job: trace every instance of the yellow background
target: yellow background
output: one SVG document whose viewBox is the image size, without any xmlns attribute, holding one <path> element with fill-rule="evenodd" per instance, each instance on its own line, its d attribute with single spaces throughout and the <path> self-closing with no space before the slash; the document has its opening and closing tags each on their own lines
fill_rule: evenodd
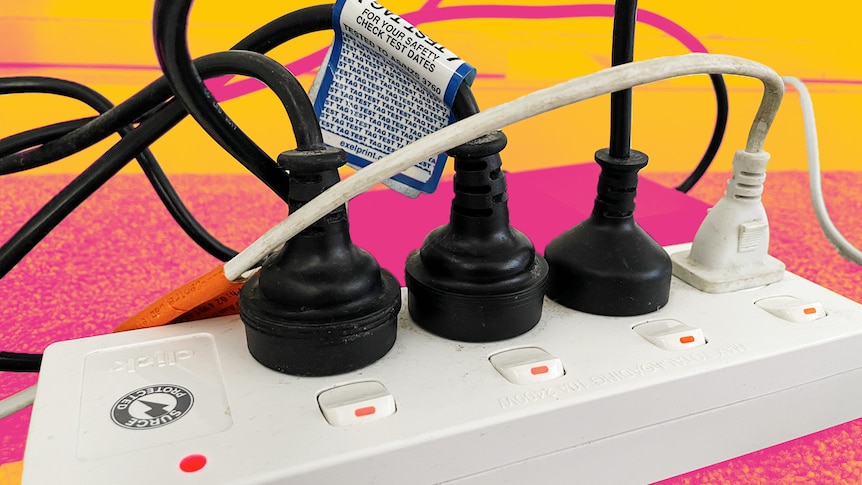
<svg viewBox="0 0 862 485">
<path fill-rule="evenodd" d="M 712 52 L 746 56 L 771 66 L 780 74 L 820 81 L 810 85 L 817 113 L 824 169 L 859 169 L 857 144 L 862 108 L 862 44 L 855 29 L 862 12 L 862 2 L 692 1 L 642 0 L 638 7 L 668 18 L 694 34 Z M 159 75 L 151 37 L 152 2 L 144 1 L 0 0 L 0 67 L 0 75 L 47 75 L 75 80 L 95 88 L 117 104 Z M 482 76 L 473 85 L 481 107 L 488 107 L 609 65 L 611 18 L 575 18 L 549 20 L 461 20 L 422 25 L 422 30 L 475 66 Z M 652 162 L 646 171 L 688 171 L 701 157 L 712 132 L 716 108 L 711 86 L 705 75 L 638 88 L 635 92 L 633 147 L 649 153 Z M 506 129 L 511 144 L 504 154 L 505 167 L 514 171 L 591 160 L 594 151 L 608 144 L 608 97 L 579 104 Z M 317 3 L 302 0 L 285 2 L 207 0 L 196 2 L 192 10 L 189 35 L 193 56 L 225 49 L 256 28 L 291 9 Z M 239 173 L 245 170 L 214 143 L 189 119 L 154 145 L 154 152 L 169 173 Z M 227 112 L 271 155 L 293 147 L 286 116 L 272 94 L 261 91 L 223 104 Z M 56 121 L 92 114 L 79 103 L 44 95 L 0 96 L 0 137 Z M 772 155 L 771 170 L 804 170 L 805 166 L 800 113 L 795 92 L 789 91 L 766 147 Z M 758 81 L 730 77 L 730 122 L 724 144 L 714 165 L 716 170 L 729 170 L 732 151 L 742 147 L 761 92 Z M 685 46 L 650 25 L 638 24 L 635 59 L 687 53 Z M 270 54 L 285 64 L 328 45 L 332 33 L 320 33 L 293 41 Z M 64 161 L 39 169 L 33 173 L 78 173 L 108 148 L 102 144 Z M 443 0 L 441 7 L 488 4 L 563 5 L 573 2 L 510 0 Z M 415 11 L 424 1 L 388 1 L 386 6 L 399 13 Z M 299 79 L 308 87 L 312 77 L 306 74 Z M 119 66 L 138 66 L 133 71 Z"/>
</svg>

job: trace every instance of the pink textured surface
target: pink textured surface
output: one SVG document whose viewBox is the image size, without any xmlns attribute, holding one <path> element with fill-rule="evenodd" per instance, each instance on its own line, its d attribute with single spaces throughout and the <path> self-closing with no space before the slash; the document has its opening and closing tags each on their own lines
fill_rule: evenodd
<svg viewBox="0 0 862 485">
<path fill-rule="evenodd" d="M 82 206 L 0 283 L 3 349 L 38 352 L 54 341 L 107 332 L 129 315 L 182 282 L 211 269 L 217 262 L 197 248 L 173 223 L 142 176 L 126 175 L 116 178 Z M 662 483 L 862 483 L 862 419 L 672 479 Z M 808 202 L 805 173 L 770 173 L 765 200 L 773 226 L 773 254 L 786 262 L 790 270 L 861 302 L 860 269 L 837 256 L 820 233 Z M 248 176 L 174 176 L 178 190 L 199 219 L 220 238 L 234 247 L 242 247 L 284 216 L 285 210 L 267 190 Z M 374 253 L 383 265 L 399 276 L 406 253 L 420 244 L 425 232 L 445 221 L 451 192 L 446 184 L 437 194 L 411 202 L 384 192 L 369 193 L 350 203 L 355 242 Z M 582 219 L 590 209 L 595 187 L 595 166 L 585 165 L 510 175 L 513 223 L 543 248 L 550 238 Z M 664 244 L 688 240 L 704 212 L 705 205 L 646 181 L 639 190 L 638 218 L 642 225 Z M 0 241 L 5 241 L 32 213 L 71 178 L 64 176 L 16 176 L 0 178 Z M 862 204 L 855 194 L 862 185 L 862 173 L 834 173 L 825 175 L 827 195 L 838 226 L 858 245 L 862 239 L 862 229 L 853 221 Z M 25 411 L 0 422 L 0 464 L 21 459 L 29 413 Z M 692 193 L 712 203 L 722 194 L 726 174 L 710 174 Z M 5 374 L 0 382 L 0 397 L 4 397 L 34 382 L 34 377 Z M 670 185 L 682 179 L 684 174 L 656 174 L 651 179 Z"/>
</svg>

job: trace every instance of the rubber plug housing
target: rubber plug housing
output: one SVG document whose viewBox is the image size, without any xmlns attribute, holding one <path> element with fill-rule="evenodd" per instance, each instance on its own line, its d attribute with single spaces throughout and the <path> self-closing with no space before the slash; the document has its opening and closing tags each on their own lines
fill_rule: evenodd
<svg viewBox="0 0 862 485">
<path fill-rule="evenodd" d="M 409 312 L 413 320 L 420 326 L 440 336 L 454 340 L 470 342 L 487 342 L 515 337 L 532 329 L 540 320 L 548 275 L 548 265 L 525 235 L 509 226 L 505 175 L 501 170 L 500 152 L 507 144 L 505 135 L 498 131 L 477 139 L 450 151 L 449 155 L 455 158 L 454 196 L 449 223 L 430 232 L 420 249 L 410 254 L 405 265 Z"/>
<path fill-rule="evenodd" d="M 549 298 L 575 310 L 598 315 L 615 316 L 639 315 L 655 311 L 667 304 L 669 296 L 672 267 L 671 260 L 663 248 L 634 221 L 633 214 L 637 183 L 637 172 L 647 164 L 647 155 L 634 149 L 628 158 L 611 157 L 607 148 L 596 152 L 595 159 L 601 168 L 594 208 L 589 218 L 551 241 L 546 248 L 545 255 L 550 266 Z"/>
<path fill-rule="evenodd" d="M 346 206 L 341 206 L 301 232 L 265 261 L 259 272 L 244 285 L 240 294 L 240 316 L 245 325 L 248 347 L 253 357 L 267 367 L 287 374 L 303 376 L 322 376 L 344 373 L 369 365 L 384 356 L 393 346 L 396 336 L 397 316 L 401 306 L 400 285 L 390 273 L 382 269 L 371 255 L 351 243 Z M 283 153 L 278 158 L 279 165 L 290 171 L 289 204 L 291 213 L 339 181 L 338 168 L 346 162 L 346 153 L 339 149 L 326 148 L 315 152 L 293 150 Z"/>
</svg>

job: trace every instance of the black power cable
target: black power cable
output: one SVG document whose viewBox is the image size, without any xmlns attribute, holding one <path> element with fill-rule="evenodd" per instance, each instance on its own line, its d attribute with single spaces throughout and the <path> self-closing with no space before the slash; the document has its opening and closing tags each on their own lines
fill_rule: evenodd
<svg viewBox="0 0 862 485">
<path fill-rule="evenodd" d="M 58 160 L 88 147 L 107 136 L 117 128 L 136 120 L 142 124 L 154 117 L 153 126 L 173 121 L 167 107 L 159 104 L 171 94 L 167 91 L 160 97 L 160 88 L 167 88 L 167 84 L 162 77 L 113 110 L 110 114 L 98 117 L 93 125 L 81 131 L 75 131 L 87 125 L 89 120 L 76 120 L 60 123 L 32 130 L 0 140 L 0 175 L 4 174 L 4 163 L 11 165 L 15 162 L 26 169 L 27 165 L 38 166 Z M 232 49 L 264 53 L 298 36 L 331 28 L 333 4 L 305 8 L 287 14 L 268 23 L 237 43 Z M 50 210 L 42 209 L 42 223 L 31 218 L 31 227 L 46 226 L 48 231 L 109 178 L 95 169 L 96 162 L 90 168 L 92 175 L 83 174 L 74 181 L 79 187 L 69 189 L 61 201 L 59 193 L 52 201 L 54 208 L 60 212 L 59 219 L 49 222 Z M 0 275 L 5 275 L 14 264 L 3 270 L 4 252 L 9 253 L 4 245 L 0 250 Z M 14 153 L 50 141 L 55 143 L 53 152 L 43 146 L 21 153 Z M 26 254 L 44 235 L 30 241 L 30 248 L 19 248 Z M 135 149 L 132 145 L 122 154 L 115 154 L 114 159 L 125 157 Z M 110 172 L 115 161 L 108 159 L 101 163 Z M 75 132 L 77 136 L 57 141 L 56 137 L 65 137 Z M 25 160 L 3 160 L 8 156 L 21 157 Z M 147 137 L 155 140 L 159 135 L 147 133 Z M 206 66 L 195 66 L 203 71 Z M 143 142 L 134 142 L 143 146 Z M 214 77 L 220 74 L 211 73 Z"/>
<path fill-rule="evenodd" d="M 66 135 L 94 120 L 97 117 L 88 117 L 79 119 L 60 122 L 29 130 L 0 139 L 0 159 L 4 156 L 41 145 Z M 23 170 L 25 170 L 34 167 L 28 167 Z"/>
<path fill-rule="evenodd" d="M 0 144 L 7 142 L 0 154 L 0 175 L 38 166 L 58 160 L 91 146 L 112 133 L 120 127 L 136 121 L 148 119 L 172 93 L 165 79 L 161 77 L 118 106 L 83 126 L 77 128 L 58 139 L 52 140 L 41 146 L 16 153 L 8 153 L 14 150 L 20 150 L 31 146 L 24 133 L 25 140 L 20 142 L 9 138 L 3 140 Z M 242 49 L 263 53 L 291 39 L 309 33 L 331 28 L 332 4 L 300 9 L 275 19 L 248 36 L 235 45 L 234 49 Z M 61 203 L 54 207 L 62 213 L 61 220 L 79 204 L 79 200 L 70 208 Z M 19 248 L 16 252 L 24 251 L 14 260 L 19 261 L 43 236 L 32 239 L 32 246 Z M 40 140 L 43 134 L 37 129 L 26 132 Z M 0 248 L 0 268 L 3 268 L 4 248 Z M 8 266 L 0 275 L 7 273 L 12 266 Z M 56 129 L 52 126 L 43 128 L 49 131 Z M 318 130 L 315 116 L 314 128 Z"/>
<path fill-rule="evenodd" d="M 125 125 L 145 120 L 149 113 L 174 94 L 164 78 L 160 78 L 149 85 L 115 108 L 80 130 L 74 130 L 62 138 L 20 153 L 14 153 L 5 148 L 0 151 L 0 175 L 8 174 L 36 167 L 62 159 L 95 144 Z M 231 50 L 247 50 L 263 54 L 289 40 L 305 34 L 331 28 L 332 4 L 302 9 L 285 15 L 261 27 L 235 45 Z"/>
<path fill-rule="evenodd" d="M 135 156 L 179 122 L 186 114 L 179 102 L 168 102 L 158 112 L 121 140 L 52 199 L 0 248 L 0 278 L 7 273 L 40 241 L 63 219 Z M 298 150 L 313 150 L 322 145 L 322 136 L 310 102 L 302 87 L 290 73 L 277 62 L 263 55 L 246 51 L 229 51 L 201 57 L 197 62 L 203 75 L 209 77 L 231 74 L 238 74 L 258 78 L 270 87 L 284 104 L 292 123 L 295 138 L 302 143 Z"/>
<path fill-rule="evenodd" d="M 177 94 L 196 119 L 208 131 L 223 131 L 233 123 L 217 105 L 210 102 L 212 95 L 198 76 L 189 75 L 187 40 L 185 34 L 191 0 L 165 2 L 157 0 L 154 13 L 154 34 L 157 47 L 162 44 L 171 55 L 164 59 L 163 67 L 166 77 L 171 78 L 169 71 L 177 73 L 178 86 L 171 82 Z M 232 49 L 266 52 L 299 36 L 319 31 L 332 30 L 333 3 L 305 8 L 289 13 L 266 24 L 236 44 Z M 480 111 L 470 87 L 462 83 L 457 93 L 453 108 L 456 119 L 462 119 Z M 244 135 L 238 135 L 235 139 L 232 132 L 227 139 L 229 143 L 245 144 L 239 139 Z M 199 113 L 195 117 L 193 109 Z"/>
<path fill-rule="evenodd" d="M 633 58 L 637 5 L 637 0 L 615 0 L 612 42 L 612 67 L 632 62 Z M 612 157 L 622 159 L 629 157 L 631 140 L 632 91 L 631 88 L 611 93 L 611 124 L 609 150 Z"/>
<path fill-rule="evenodd" d="M 700 180 L 714 159 L 723 140 L 728 120 L 729 105 L 727 88 L 723 76 L 714 74 L 709 76 L 714 88 L 717 104 L 717 112 L 715 126 L 710 142 L 700 162 L 683 183 L 676 187 L 676 190 L 686 193 Z"/>
<path fill-rule="evenodd" d="M 722 75 L 713 74 L 709 76 L 715 92 L 717 105 L 717 114 L 713 133 L 705 153 L 691 174 L 675 189 L 684 193 L 688 192 L 702 177 L 714 159 L 723 140 L 728 120 L 729 105 L 727 88 Z M 615 4 L 614 15 L 612 54 L 612 66 L 632 62 L 637 8 L 637 0 L 617 0 Z M 611 93 L 611 112 L 610 155 L 617 158 L 625 158 L 629 155 L 631 140 L 632 89 Z"/>
<path fill-rule="evenodd" d="M 252 33 L 233 46 L 231 50 L 247 50 L 256 52 L 265 53 L 297 37 L 311 33 L 332 29 L 332 18 L 335 4 L 325 4 L 321 5 L 308 7 L 291 12 L 269 22 Z"/>
<path fill-rule="evenodd" d="M 181 200 L 153 154 L 148 148 L 135 157 L 166 209 L 188 236 L 207 252 L 222 261 L 226 261 L 236 255 L 236 251 L 224 245 L 209 233 L 194 217 Z M 116 107 L 109 100 L 95 90 L 75 82 L 60 79 L 43 77 L 16 77 L 12 78 L 0 79 L 0 94 L 25 93 L 44 93 L 57 95 L 78 100 L 88 105 L 102 115 Z M 125 136 L 132 132 L 132 126 L 126 125 L 118 128 L 119 136 Z M 75 120 L 67 126 L 73 126 L 80 121 Z M 47 136 L 47 132 L 40 132 L 36 134 Z M 65 124 L 59 124 L 65 128 Z"/>
<path fill-rule="evenodd" d="M 216 142 L 280 196 L 287 201 L 288 187 L 288 177 L 265 152 L 240 130 L 221 108 L 211 93 L 205 86 L 193 64 L 188 49 L 186 35 L 188 15 L 191 5 L 191 0 L 172 0 L 167 2 L 156 0 L 154 9 L 153 28 L 156 54 L 164 74 L 176 96 L 192 116 Z"/>
<path fill-rule="evenodd" d="M 0 351 L 0 372 L 39 372 L 42 360 L 42 354 L 37 354 L 13 352 L 6 352 Z"/>
<path fill-rule="evenodd" d="M 166 83 L 157 80 L 144 88 L 124 102 L 100 115 L 91 122 L 61 137 L 34 148 L 2 156 L 0 160 L 0 176 L 48 164 L 69 156 L 93 145 L 125 127 L 137 121 L 142 114 L 158 107 L 172 95 Z"/>
</svg>

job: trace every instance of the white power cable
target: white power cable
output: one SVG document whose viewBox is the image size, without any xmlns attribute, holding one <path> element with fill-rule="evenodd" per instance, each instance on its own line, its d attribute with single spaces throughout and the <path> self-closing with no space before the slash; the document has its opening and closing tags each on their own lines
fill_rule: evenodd
<svg viewBox="0 0 862 485">
<path fill-rule="evenodd" d="M 0 419 L 7 417 L 33 404 L 35 398 L 37 386 L 33 385 L 0 401 Z"/>
<path fill-rule="evenodd" d="M 810 193 L 815 214 L 824 234 L 840 255 L 852 262 L 862 265 L 862 252 L 846 239 L 831 220 L 824 200 L 820 170 L 819 149 L 813 105 L 809 92 L 805 84 L 796 77 L 787 76 L 782 79 L 794 87 L 799 93 L 799 100 L 801 104 L 808 162 Z"/>
<path fill-rule="evenodd" d="M 636 62 L 610 68 L 531 93 L 515 100 L 483 111 L 426 136 L 384 157 L 345 180 L 338 183 L 273 227 L 247 248 L 225 264 L 224 271 L 227 280 L 236 280 L 295 235 L 350 199 L 368 190 L 376 184 L 414 165 L 416 161 L 429 158 L 492 131 L 543 113 L 587 99 L 644 84 L 681 76 L 699 74 L 733 74 L 757 78 L 764 83 L 764 94 L 750 131 L 745 151 L 755 153 L 761 151 L 766 136 L 782 100 L 785 84 L 771 68 L 756 62 L 734 56 L 701 54 L 689 54 Z"/>
</svg>

